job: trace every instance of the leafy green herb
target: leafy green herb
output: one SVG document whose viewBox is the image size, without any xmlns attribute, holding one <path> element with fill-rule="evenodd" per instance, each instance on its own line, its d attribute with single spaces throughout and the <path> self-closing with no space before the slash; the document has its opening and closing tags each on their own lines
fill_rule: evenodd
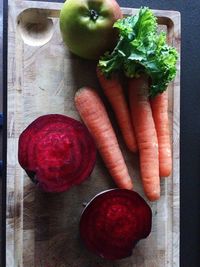
<svg viewBox="0 0 200 267">
<path fill-rule="evenodd" d="M 150 9 L 146 7 L 140 9 L 139 13 L 134 16 L 129 16 L 119 20 L 113 26 L 119 30 L 119 42 L 111 53 L 107 52 L 99 61 L 99 66 L 102 72 L 108 77 L 113 73 L 122 70 L 126 76 L 131 78 L 138 77 L 142 74 L 145 73 L 151 77 L 151 86 L 149 92 L 149 96 L 154 96 L 166 90 L 168 83 L 174 79 L 176 74 L 176 64 L 178 56 L 176 49 L 168 45 L 166 41 L 166 35 L 164 32 L 158 33 L 158 27 L 156 18 Z"/>
</svg>

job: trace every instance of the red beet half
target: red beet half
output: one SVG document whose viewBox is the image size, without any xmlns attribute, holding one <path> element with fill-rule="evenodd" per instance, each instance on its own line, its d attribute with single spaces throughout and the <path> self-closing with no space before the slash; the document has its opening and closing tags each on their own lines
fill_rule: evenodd
<svg viewBox="0 0 200 267">
<path fill-rule="evenodd" d="M 19 138 L 19 142 L 18 157 L 20 165 L 22 166 L 33 181 L 35 181 L 40 188 L 47 192 L 60 192 L 68 190 L 71 186 L 79 184 L 85 180 L 91 173 L 94 167 L 96 159 L 96 148 L 93 140 L 85 125 L 78 121 L 67 116 L 56 114 L 52 114 L 48 115 L 45 115 L 38 118 L 29 125 L 21 134 Z"/>
<path fill-rule="evenodd" d="M 134 247 L 139 240 L 145 238 L 150 234 L 151 230 L 152 215 L 151 208 L 139 194 L 133 191 L 124 189 L 112 189 L 101 193 L 91 200 L 91 202 L 87 205 L 82 214 L 80 222 L 80 235 L 87 248 L 91 251 L 108 260 L 115 260 L 125 258 L 130 256 Z"/>
</svg>

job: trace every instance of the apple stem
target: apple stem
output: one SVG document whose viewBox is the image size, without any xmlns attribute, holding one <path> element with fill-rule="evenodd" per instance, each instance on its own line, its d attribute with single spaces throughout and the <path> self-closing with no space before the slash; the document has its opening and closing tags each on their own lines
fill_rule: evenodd
<svg viewBox="0 0 200 267">
<path fill-rule="evenodd" d="M 98 15 L 97 11 L 96 11 L 93 9 L 91 9 L 90 12 L 90 18 L 94 21 L 96 21 L 98 17 Z"/>
</svg>

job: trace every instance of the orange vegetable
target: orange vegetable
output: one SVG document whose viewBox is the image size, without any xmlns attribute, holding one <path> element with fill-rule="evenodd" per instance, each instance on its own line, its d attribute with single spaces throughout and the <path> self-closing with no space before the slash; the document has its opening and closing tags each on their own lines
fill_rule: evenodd
<svg viewBox="0 0 200 267">
<path fill-rule="evenodd" d="M 126 165 L 121 151 L 115 134 L 108 116 L 105 108 L 100 98 L 96 92 L 92 88 L 84 87 L 77 91 L 75 98 L 75 104 L 78 111 L 81 117 L 89 130 L 95 141 L 98 149 L 103 159 L 105 164 L 118 187 L 126 189 L 132 189 L 133 186 L 132 181 L 129 175 L 128 170 Z"/>
<path fill-rule="evenodd" d="M 113 77 L 109 79 L 106 78 L 101 71 L 97 68 L 97 76 L 101 85 L 102 88 L 113 109 L 121 131 L 125 142 L 130 151 L 134 152 L 137 151 L 137 145 L 133 127 L 132 124 L 130 113 L 128 107 L 127 101 L 126 101 L 122 86 L 121 85 L 117 77 Z"/>
<path fill-rule="evenodd" d="M 147 78 L 144 76 L 139 78 L 134 78 L 130 79 L 129 84 L 129 97 L 131 113 L 132 118 L 139 150 L 140 162 L 141 175 L 144 189 L 146 196 L 152 201 L 157 200 L 160 196 L 160 185 L 159 168 L 158 145 L 157 136 L 151 108 L 148 95 L 149 90 Z"/>
<path fill-rule="evenodd" d="M 172 170 L 172 160 L 170 140 L 169 124 L 168 111 L 168 93 L 169 92 L 165 91 L 163 93 L 156 96 L 151 99 L 151 104 L 153 115 L 154 120 L 157 133 L 158 140 L 159 156 L 159 168 L 160 176 L 164 177 L 169 176 Z"/>
</svg>

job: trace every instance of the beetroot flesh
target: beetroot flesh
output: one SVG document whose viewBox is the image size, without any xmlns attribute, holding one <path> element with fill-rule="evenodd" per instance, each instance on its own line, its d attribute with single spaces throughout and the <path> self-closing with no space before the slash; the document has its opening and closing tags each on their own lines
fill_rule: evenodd
<svg viewBox="0 0 200 267">
<path fill-rule="evenodd" d="M 48 114 L 50 115 L 45 115 L 38 118 L 29 125 L 20 135 L 19 140 L 18 158 L 19 162 L 31 179 L 33 181 L 42 189 L 47 192 L 62 192 L 68 190 L 71 186 L 79 184 L 85 180 L 91 173 L 94 167 L 96 159 L 96 148 L 93 140 L 85 125 L 78 121 L 64 115 L 54 114 Z"/>
<path fill-rule="evenodd" d="M 113 189 L 101 193 L 92 199 L 90 203 L 87 205 L 82 214 L 80 222 L 80 235 L 87 248 L 92 252 L 97 254 L 102 257 L 109 260 L 115 260 L 125 258 L 131 256 L 133 248 L 139 240 L 147 237 L 151 233 L 152 214 L 151 209 L 142 197 L 138 194 L 136 192 L 124 189 Z"/>
</svg>

